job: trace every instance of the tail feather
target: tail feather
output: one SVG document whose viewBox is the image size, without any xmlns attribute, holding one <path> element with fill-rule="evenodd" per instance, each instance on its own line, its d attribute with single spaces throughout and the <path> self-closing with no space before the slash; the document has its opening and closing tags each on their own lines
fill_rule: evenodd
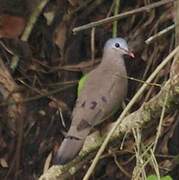
<svg viewBox="0 0 179 180">
<path fill-rule="evenodd" d="M 82 147 L 84 143 L 85 139 L 80 139 L 73 137 L 69 137 L 69 136 L 65 138 L 62 143 L 59 149 L 58 150 L 57 154 L 55 156 L 54 160 L 54 164 L 60 164 L 62 165 L 67 163 L 74 159 L 77 154 L 78 154 Z"/>
</svg>

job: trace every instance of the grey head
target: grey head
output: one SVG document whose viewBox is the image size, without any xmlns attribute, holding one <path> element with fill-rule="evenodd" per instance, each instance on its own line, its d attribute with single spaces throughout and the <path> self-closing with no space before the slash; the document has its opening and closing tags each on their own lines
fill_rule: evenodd
<svg viewBox="0 0 179 180">
<path fill-rule="evenodd" d="M 117 38 L 112 38 L 108 40 L 105 44 L 104 49 L 104 53 L 111 53 L 112 51 L 116 54 L 120 55 L 124 55 L 126 54 L 132 57 L 133 58 L 134 58 L 134 54 L 129 50 L 128 45 L 125 39 L 119 37 Z"/>
</svg>

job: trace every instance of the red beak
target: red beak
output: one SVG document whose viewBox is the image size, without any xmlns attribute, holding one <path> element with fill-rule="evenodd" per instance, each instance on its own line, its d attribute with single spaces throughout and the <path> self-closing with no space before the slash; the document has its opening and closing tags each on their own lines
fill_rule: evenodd
<svg viewBox="0 0 179 180">
<path fill-rule="evenodd" d="M 126 52 L 126 54 L 133 58 L 135 57 L 134 53 L 132 51 L 123 49 L 122 48 L 120 48 Z"/>
<path fill-rule="evenodd" d="M 129 51 L 128 50 L 128 55 L 133 58 L 135 58 L 135 56 L 133 52 Z"/>
</svg>

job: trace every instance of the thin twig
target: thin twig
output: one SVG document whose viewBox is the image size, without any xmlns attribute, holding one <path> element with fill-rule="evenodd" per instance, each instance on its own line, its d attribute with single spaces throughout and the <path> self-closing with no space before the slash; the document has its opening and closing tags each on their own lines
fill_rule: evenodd
<svg viewBox="0 0 179 180">
<path fill-rule="evenodd" d="M 129 79 L 133 81 L 140 82 L 138 83 L 146 84 L 150 86 L 154 86 L 159 87 L 161 88 L 162 86 L 160 84 L 156 83 L 149 83 L 145 81 L 132 77 L 128 76 L 124 77 L 126 76 L 120 76 L 128 79 Z"/>
<path fill-rule="evenodd" d="M 131 15 L 145 11 L 147 12 L 148 11 L 153 8 L 156 8 L 160 6 L 164 5 L 168 3 L 174 2 L 174 0 L 163 0 L 155 3 L 153 3 L 149 5 L 138 8 L 137 9 L 122 13 L 115 16 L 112 16 L 108 18 L 103 19 L 98 21 L 92 22 L 88 24 L 77 27 L 76 26 L 73 30 L 73 33 L 77 33 L 77 32 L 89 29 L 93 27 L 95 27 L 106 24 L 107 23 L 115 21 L 128 16 Z"/>
<path fill-rule="evenodd" d="M 14 54 L 4 43 L 5 42 L 0 41 L 0 45 L 11 55 L 15 55 Z"/>
<path fill-rule="evenodd" d="M 147 84 L 143 84 L 143 85 L 137 92 L 128 104 L 115 123 L 115 124 L 108 134 L 106 138 L 98 151 L 91 165 L 83 179 L 84 180 L 88 180 L 93 171 L 96 166 L 97 162 L 98 162 L 101 155 L 105 149 L 112 135 L 119 125 L 123 119 L 130 109 L 141 95 L 143 93 L 147 86 Z M 146 82 L 149 83 L 152 81 L 161 70 L 173 57 L 179 50 L 179 46 L 177 46 L 165 59 L 161 62 L 155 70 L 150 76 L 147 80 Z"/>
<path fill-rule="evenodd" d="M 175 19 L 175 27 L 176 25 L 175 32 L 175 45 L 178 46 L 179 42 L 179 0 L 176 0 L 175 3 L 175 14 L 176 12 Z"/>
<path fill-rule="evenodd" d="M 115 2 L 115 6 L 114 13 L 115 16 L 118 15 L 120 3 L 120 0 L 112 0 Z M 117 29 L 118 21 L 114 21 L 113 24 L 113 31 L 112 34 L 113 32 L 113 37 L 117 37 Z"/>
<path fill-rule="evenodd" d="M 58 93 L 67 89 L 74 86 L 74 84 L 70 84 L 72 85 L 68 85 L 65 87 L 59 88 L 49 92 L 45 92 L 42 94 L 31 97 L 29 97 L 21 101 L 16 102 L 14 101 L 8 102 L 4 102 L 0 103 L 0 107 L 3 106 L 15 104 L 18 105 L 16 104 L 31 102 L 29 101 L 34 101 L 44 97 L 47 97 L 54 94 Z"/>
<path fill-rule="evenodd" d="M 24 41 L 28 41 L 29 37 L 31 33 L 35 23 L 36 23 L 37 19 L 48 2 L 50 0 L 41 0 L 37 6 L 34 10 L 30 17 L 30 18 L 26 27 L 21 37 L 21 40 Z"/>
<path fill-rule="evenodd" d="M 156 34 L 148 38 L 145 42 L 145 43 L 149 45 L 150 44 L 155 40 L 158 38 L 159 38 L 164 35 L 168 33 L 173 30 L 174 30 L 175 26 L 175 24 L 173 24 L 164 29 L 160 31 Z"/>
<path fill-rule="evenodd" d="M 91 33 L 91 57 L 93 58 L 91 58 L 93 66 L 95 63 L 95 28 L 92 28 Z"/>
<path fill-rule="evenodd" d="M 154 152 L 151 148 L 150 152 L 151 154 L 151 160 L 153 164 L 153 167 L 155 171 L 157 176 L 157 180 L 160 180 L 161 178 L 158 164 L 156 158 L 154 154 Z"/>
<path fill-rule="evenodd" d="M 133 171 L 133 175 L 132 178 L 133 176 L 132 180 L 139 179 L 141 178 L 138 178 L 142 176 L 142 179 L 146 179 L 145 176 L 146 178 L 145 168 L 144 164 L 145 162 L 143 157 L 144 155 L 147 151 L 145 151 L 142 155 L 141 152 L 142 154 L 141 143 L 141 132 L 139 128 L 137 126 L 136 128 L 132 128 L 133 135 L 135 140 L 135 147 L 136 145 L 135 149 L 136 163 L 136 165 Z"/>
<path fill-rule="evenodd" d="M 156 137 L 153 148 L 153 152 L 155 152 L 156 147 L 161 133 L 162 123 L 164 118 L 166 107 L 166 105 L 169 94 L 167 93 L 169 93 L 167 90 L 166 94 L 163 107 L 162 110 L 160 119 L 159 124 L 157 131 Z"/>
</svg>

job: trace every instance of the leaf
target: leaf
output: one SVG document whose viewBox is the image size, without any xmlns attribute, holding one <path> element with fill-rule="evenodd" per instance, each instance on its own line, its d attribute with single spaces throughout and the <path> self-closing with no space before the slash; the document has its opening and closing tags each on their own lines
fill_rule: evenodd
<svg viewBox="0 0 179 180">
<path fill-rule="evenodd" d="M 9 167 L 7 162 L 3 157 L 2 159 L 1 157 L 0 162 L 1 167 L 6 168 L 8 168 Z"/>
<path fill-rule="evenodd" d="M 147 177 L 147 180 L 158 180 L 157 176 L 155 175 L 151 175 Z M 173 180 L 171 176 L 163 176 L 165 177 L 161 177 L 161 180 Z"/>
<path fill-rule="evenodd" d="M 87 75 L 83 75 L 85 76 L 82 76 L 78 84 L 77 96 L 78 94 L 78 97 L 80 93 L 84 86 L 87 79 Z"/>
<path fill-rule="evenodd" d="M 23 31 L 25 27 L 26 21 L 23 17 L 13 16 L 4 14 L 0 16 L 0 38 L 18 38 Z"/>
</svg>

